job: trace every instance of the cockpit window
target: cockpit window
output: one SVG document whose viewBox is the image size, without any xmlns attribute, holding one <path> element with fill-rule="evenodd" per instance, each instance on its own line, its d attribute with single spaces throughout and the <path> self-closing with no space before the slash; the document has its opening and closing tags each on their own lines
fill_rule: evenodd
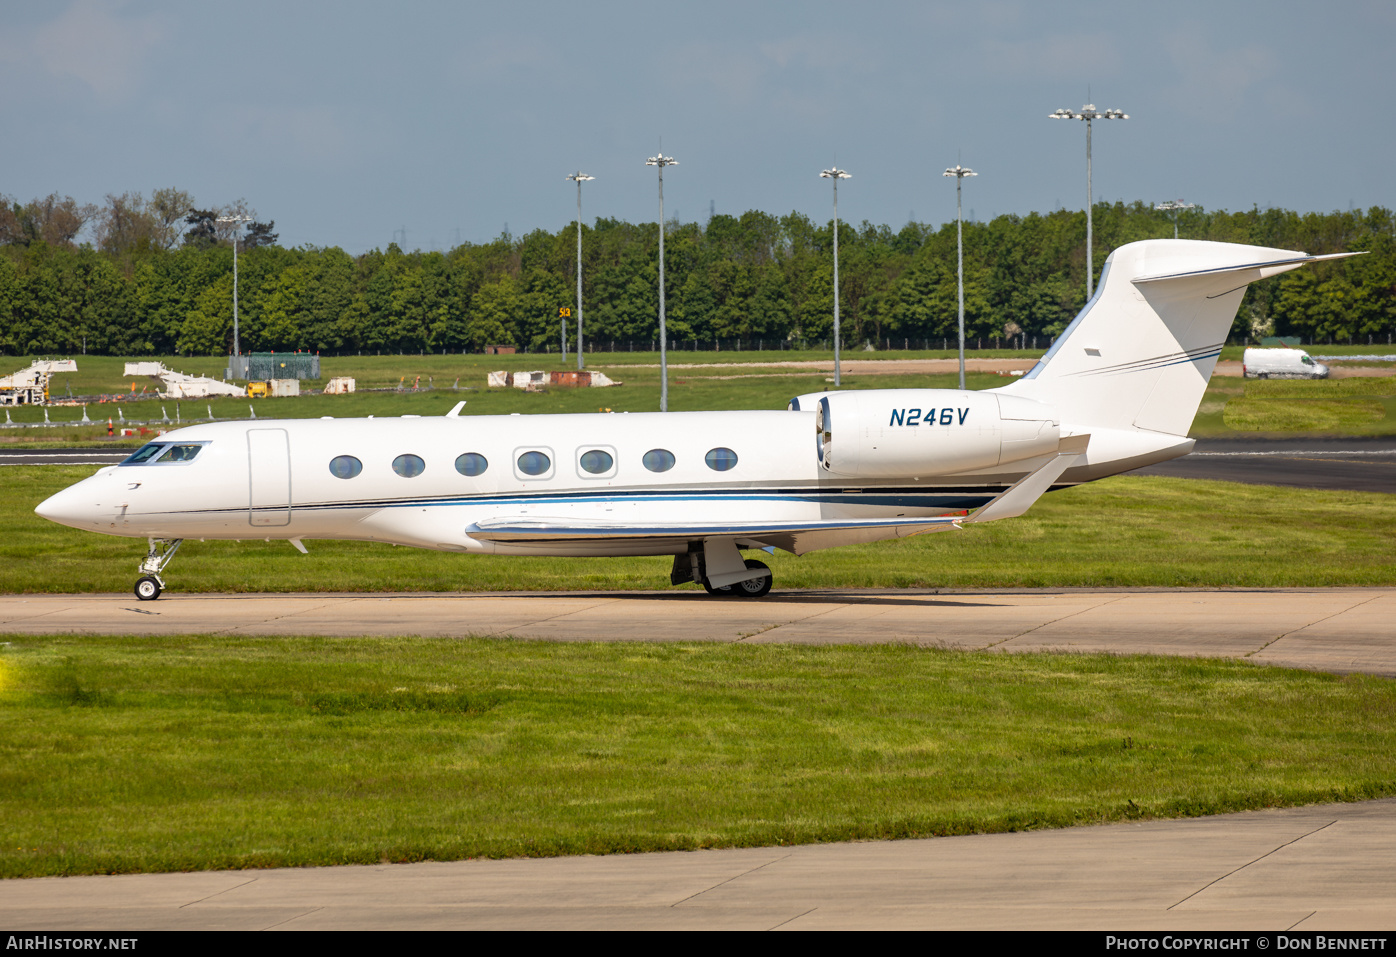
<svg viewBox="0 0 1396 957">
<path fill-rule="evenodd" d="M 172 445 L 167 452 L 157 460 L 161 463 L 188 462 L 193 460 L 201 450 L 202 446 L 197 444 Z"/>
<path fill-rule="evenodd" d="M 186 464 L 194 460 L 207 442 L 195 443 L 150 443 L 142 447 L 120 464 L 125 465 L 147 465 Z"/>
<path fill-rule="evenodd" d="M 125 465 L 133 465 L 146 463 L 166 448 L 165 444 L 157 443 L 151 443 L 142 447 L 120 464 Z"/>
</svg>

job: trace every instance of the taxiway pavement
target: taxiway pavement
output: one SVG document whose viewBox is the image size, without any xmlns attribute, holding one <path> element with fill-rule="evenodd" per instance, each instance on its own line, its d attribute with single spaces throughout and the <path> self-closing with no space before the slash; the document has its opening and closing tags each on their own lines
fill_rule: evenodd
<svg viewBox="0 0 1396 957">
<path fill-rule="evenodd" d="M 196 634 L 461 637 L 472 635 L 567 641 L 677 641 L 840 644 L 898 643 L 1005 652 L 1048 650 L 1228 657 L 1315 670 L 1396 675 L 1396 588 L 1251 590 L 1049 590 L 949 592 L 872 590 L 774 591 L 766 599 L 714 598 L 695 591 L 614 593 L 338 594 L 167 595 L 152 603 L 121 595 L 0 595 L 0 632 L 14 634 Z"/>
<path fill-rule="evenodd" d="M 0 881 L 0 926 L 20 930 L 295 929 L 1036 929 L 1333 931 L 1390 930 L 1396 874 L 1396 798 L 1378 801 L 1056 830 L 898 841 L 540 859 L 486 860 L 416 864 L 59 878 Z"/>
</svg>

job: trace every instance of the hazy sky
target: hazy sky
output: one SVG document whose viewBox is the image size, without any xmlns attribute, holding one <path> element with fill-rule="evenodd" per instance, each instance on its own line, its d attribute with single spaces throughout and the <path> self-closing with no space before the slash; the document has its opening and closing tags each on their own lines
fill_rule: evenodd
<svg viewBox="0 0 1396 957">
<path fill-rule="evenodd" d="M 7 148 L 0 164 L 0 192 L 23 201 L 54 192 L 97 203 L 107 194 L 177 185 L 208 206 L 243 198 L 265 219 L 275 219 L 283 245 L 338 245 L 353 253 L 389 243 L 405 227 L 408 248 L 436 248 L 564 225 L 575 215 L 575 187 L 562 177 L 579 168 L 597 178 L 585 187 L 584 216 L 654 221 L 656 173 L 643 162 L 660 148 L 681 162 L 665 175 L 666 215 L 688 221 L 753 209 L 830 218 L 830 186 L 817 173 L 835 161 L 855 176 L 840 187 L 840 216 L 900 227 L 910 216 L 937 224 L 954 217 L 954 183 L 940 174 L 958 159 L 982 175 L 966 182 L 965 205 L 980 217 L 1085 205 L 1085 124 L 1047 119 L 1056 107 L 1120 108 L 1133 118 L 1095 124 L 1096 199 L 1186 199 L 1214 209 L 1277 205 L 1307 211 L 1396 204 L 1396 3 L 1386 0 L 1131 3 L 743 2 L 440 3 L 57 0 L 45 3 L 0 1 L 0 77 Z"/>
</svg>

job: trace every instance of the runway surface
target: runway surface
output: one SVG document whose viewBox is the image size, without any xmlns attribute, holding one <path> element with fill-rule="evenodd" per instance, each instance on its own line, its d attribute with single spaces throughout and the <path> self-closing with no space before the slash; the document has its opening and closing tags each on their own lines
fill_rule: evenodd
<svg viewBox="0 0 1396 957">
<path fill-rule="evenodd" d="M 1095 929 L 1112 931 L 1209 929 L 1311 932 L 1391 929 L 1396 872 L 1396 799 L 1179 820 L 936 839 L 587 857 L 0 881 L 0 926 L 18 930 L 293 929 L 316 930 L 401 929 Z"/>
<path fill-rule="evenodd" d="M 1247 438 L 1199 439 L 1193 452 L 1184 457 L 1127 473 L 1321 489 L 1396 493 L 1396 436 L 1360 437 Z"/>
<path fill-rule="evenodd" d="M 0 465 L 104 465 L 117 464 L 132 454 L 134 449 L 130 447 L 113 448 L 93 448 L 86 447 L 63 449 L 0 449 Z"/>
<path fill-rule="evenodd" d="M 1396 589 L 1352 589 L 1174 591 L 1050 590 L 959 592 L 848 590 L 772 592 L 766 599 L 716 598 L 697 592 L 571 593 L 191 595 L 168 593 L 156 602 L 141 602 L 128 595 L 0 595 L 0 632 L 16 634 L 191 634 L 456 637 L 472 635 L 571 641 L 676 641 L 827 644 L 908 643 L 949 648 L 1010 652 L 1051 650 L 1244 658 L 1255 662 L 1337 672 L 1366 672 L 1396 677 Z"/>
</svg>

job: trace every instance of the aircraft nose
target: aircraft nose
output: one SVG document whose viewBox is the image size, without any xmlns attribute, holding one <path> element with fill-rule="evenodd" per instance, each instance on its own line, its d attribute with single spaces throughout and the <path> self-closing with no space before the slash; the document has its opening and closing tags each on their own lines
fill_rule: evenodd
<svg viewBox="0 0 1396 957">
<path fill-rule="evenodd" d="M 51 496 L 39 504 L 35 509 L 35 513 L 44 518 L 57 523 L 78 527 L 93 523 L 96 504 L 92 499 L 91 490 L 83 487 L 84 483 L 78 483 Z"/>
</svg>

